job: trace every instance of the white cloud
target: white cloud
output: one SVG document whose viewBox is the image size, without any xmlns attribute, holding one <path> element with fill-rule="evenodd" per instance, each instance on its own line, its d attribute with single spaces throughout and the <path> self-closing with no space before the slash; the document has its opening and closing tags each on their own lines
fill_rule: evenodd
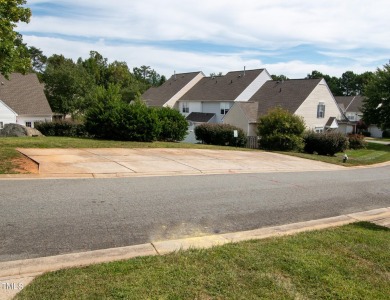
<svg viewBox="0 0 390 300">
<path fill-rule="evenodd" d="M 169 76 L 174 70 L 181 71 L 203 70 L 206 74 L 210 72 L 224 72 L 245 67 L 250 68 L 261 68 L 266 66 L 271 74 L 284 74 L 292 78 L 303 77 L 315 69 L 328 74 L 338 76 L 346 70 L 361 72 L 375 69 L 377 63 L 388 59 L 385 54 L 390 52 L 390 19 L 388 15 L 390 4 L 389 0 L 377 0 L 369 5 L 366 0 L 335 0 L 319 1 L 297 0 L 292 1 L 278 0 L 213 0 L 166 0 L 134 0 L 130 1 L 120 0 L 30 0 L 26 3 L 33 9 L 33 16 L 30 24 L 20 24 L 18 30 L 24 35 L 24 39 L 28 44 L 41 48 L 46 55 L 61 54 L 75 59 L 81 56 L 86 57 L 90 50 L 95 50 L 112 60 L 126 61 L 130 67 L 149 65 L 161 73 Z M 195 45 L 199 42 L 218 46 L 227 49 L 217 54 L 217 50 L 197 51 L 193 49 L 169 49 L 158 46 L 162 42 L 174 43 L 178 41 L 189 41 Z M 321 55 L 321 61 L 314 63 L 308 51 L 283 58 L 288 49 L 303 45 L 314 48 L 312 55 Z M 265 64 L 271 56 L 280 58 L 280 62 Z M 51 9 L 50 5 L 60 5 L 62 9 Z M 51 12 L 48 16 L 45 11 Z"/>
</svg>

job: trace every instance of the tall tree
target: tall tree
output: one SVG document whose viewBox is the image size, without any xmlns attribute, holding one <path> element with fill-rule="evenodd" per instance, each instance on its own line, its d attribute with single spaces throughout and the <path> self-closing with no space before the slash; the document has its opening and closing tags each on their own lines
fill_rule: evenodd
<svg viewBox="0 0 390 300">
<path fill-rule="evenodd" d="M 330 75 L 324 74 L 316 70 L 313 70 L 312 73 L 307 75 L 306 78 L 307 79 L 318 79 L 323 78 L 326 82 L 329 88 L 334 96 L 342 96 L 343 94 L 340 84 L 340 79 L 334 76 L 331 77 Z"/>
<path fill-rule="evenodd" d="M 22 41 L 22 36 L 14 30 L 18 22 L 23 22 L 28 23 L 31 16 L 31 10 L 22 6 L 27 2 L 24 0 L 1 0 L 0 5 L 0 74 L 3 74 L 7 79 L 9 74 L 15 71 L 24 72 L 22 73 L 28 72 L 30 65 L 30 58 L 26 46 Z"/>
<path fill-rule="evenodd" d="M 92 75 L 95 80 L 95 84 L 105 86 L 106 80 L 106 71 L 108 66 L 107 59 L 102 56 L 99 52 L 95 51 L 90 51 L 90 56 L 87 60 L 82 61 L 80 57 L 77 63 L 82 65 L 90 75 Z"/>
<path fill-rule="evenodd" d="M 356 82 L 356 90 L 357 94 L 362 95 L 366 94 L 365 93 L 365 86 L 366 86 L 373 76 L 373 72 L 371 72 L 367 71 L 359 75 L 357 75 Z"/>
<path fill-rule="evenodd" d="M 31 61 L 31 69 L 33 72 L 42 73 L 43 73 L 44 70 L 46 65 L 47 59 L 47 57 L 43 54 L 42 50 L 37 48 L 33 46 L 28 47 L 28 49 Z"/>
<path fill-rule="evenodd" d="M 45 93 L 53 111 L 64 115 L 71 114 L 73 118 L 83 114 L 86 109 L 90 106 L 92 99 L 89 95 L 96 87 L 93 77 L 84 69 L 82 65 L 74 63 L 72 59 L 68 59 L 61 55 L 54 55 L 48 59 L 47 66 L 43 75 L 43 80 L 45 83 Z"/>
<path fill-rule="evenodd" d="M 375 124 L 379 126 L 384 130 L 390 128 L 390 63 L 384 65 L 383 69 L 379 69 L 374 73 L 369 81 L 365 87 L 365 98 L 362 109 L 363 113 L 363 119 L 366 124 Z"/>
<path fill-rule="evenodd" d="M 344 96 L 354 96 L 358 94 L 358 89 L 356 79 L 357 81 L 357 75 L 352 71 L 347 71 L 343 73 L 340 79 L 340 85 Z"/>
</svg>

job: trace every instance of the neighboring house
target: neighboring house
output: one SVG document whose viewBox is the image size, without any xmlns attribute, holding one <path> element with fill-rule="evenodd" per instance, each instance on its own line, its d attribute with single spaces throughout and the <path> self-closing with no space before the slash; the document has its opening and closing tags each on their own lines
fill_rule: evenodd
<svg viewBox="0 0 390 300">
<path fill-rule="evenodd" d="M 30 74 L 24 75 L 16 73 L 10 74 L 9 81 L 0 74 L 0 129 L 2 129 L 5 124 L 14 123 L 34 128 L 34 122 L 51 121 L 53 114 L 44 92 L 44 87 L 39 82 L 36 74 Z"/>
<path fill-rule="evenodd" d="M 341 110 L 348 120 L 348 122 L 340 122 L 340 131 L 347 134 L 357 132 L 356 124 L 361 120 L 363 116 L 362 109 L 364 97 L 360 95 L 355 96 L 335 96 L 336 101 L 338 104 Z M 382 130 L 378 128 L 375 124 L 369 124 L 367 130 L 370 132 L 372 137 L 382 137 Z"/>
<path fill-rule="evenodd" d="M 141 97 L 143 101 L 145 101 L 148 106 L 157 107 L 170 107 L 178 109 L 177 100 L 185 94 L 189 90 L 200 80 L 206 76 L 201 72 L 193 72 L 191 73 L 187 73 L 175 74 L 168 80 L 165 83 L 158 87 L 152 87 L 145 92 Z"/>
<path fill-rule="evenodd" d="M 223 118 L 235 101 L 248 101 L 258 90 L 265 82 L 272 78 L 265 69 L 258 69 L 254 70 L 246 70 L 230 72 L 223 76 L 217 76 L 207 77 L 201 72 L 175 74 L 160 87 L 149 88 L 141 97 L 144 102 L 149 106 L 159 106 L 157 107 L 167 106 L 178 109 L 186 118 L 192 112 L 215 114 L 216 118 L 214 122 L 221 123 Z"/>
<path fill-rule="evenodd" d="M 276 107 L 281 107 L 295 114 L 303 117 L 307 128 L 320 132 L 338 128 L 338 124 L 337 120 L 343 119 L 343 116 L 337 104 L 324 79 L 293 79 L 284 81 L 268 81 L 250 98 L 248 103 L 235 103 L 224 119 L 224 123 L 232 124 L 241 128 L 251 136 L 256 133 L 256 127 L 258 118 L 266 114 L 272 109 Z"/>
<path fill-rule="evenodd" d="M 209 77 L 205 77 L 200 80 L 178 100 L 178 106 L 179 110 L 184 116 L 188 116 L 190 113 L 194 112 L 211 113 L 216 115 L 216 123 L 222 123 L 223 118 L 234 104 L 234 102 L 241 101 L 248 101 L 266 81 L 271 79 L 269 73 L 264 69 L 258 69 L 254 70 L 246 70 L 230 72 L 223 76 Z"/>
</svg>

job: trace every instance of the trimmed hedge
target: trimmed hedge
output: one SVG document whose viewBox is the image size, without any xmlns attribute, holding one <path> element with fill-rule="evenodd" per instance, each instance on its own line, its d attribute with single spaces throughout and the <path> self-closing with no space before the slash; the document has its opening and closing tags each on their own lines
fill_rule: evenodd
<svg viewBox="0 0 390 300">
<path fill-rule="evenodd" d="M 245 147 L 247 139 L 245 134 L 243 130 L 235 126 L 228 124 L 217 124 L 205 123 L 195 127 L 195 135 L 197 140 L 201 140 L 203 143 L 215 145 L 230 146 Z M 234 130 L 238 130 L 238 138 L 234 138 Z"/>
<path fill-rule="evenodd" d="M 365 136 L 360 134 L 349 134 L 348 136 L 349 144 L 349 148 L 352 149 L 362 149 L 366 148 L 367 144 L 367 143 L 364 139 Z"/>
<path fill-rule="evenodd" d="M 79 123 L 74 122 L 64 120 L 66 121 L 44 122 L 36 123 L 35 128 L 40 131 L 43 135 L 48 136 L 56 136 L 79 137 L 90 137 L 84 125 Z"/>
<path fill-rule="evenodd" d="M 333 131 L 321 133 L 317 133 L 313 131 L 309 131 L 304 134 L 304 141 L 305 145 L 304 148 L 304 152 L 312 154 L 315 152 L 320 155 L 327 155 L 334 156 L 336 153 L 345 151 L 348 147 L 348 138 L 343 134 L 339 132 L 333 132 Z"/>
</svg>

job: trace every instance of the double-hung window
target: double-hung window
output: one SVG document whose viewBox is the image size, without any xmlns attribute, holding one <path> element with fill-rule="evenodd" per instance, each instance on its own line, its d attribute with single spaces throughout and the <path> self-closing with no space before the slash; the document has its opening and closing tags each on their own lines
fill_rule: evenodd
<svg viewBox="0 0 390 300">
<path fill-rule="evenodd" d="M 325 116 L 325 103 L 323 102 L 319 102 L 318 106 L 317 107 L 317 118 L 324 118 Z"/>
<path fill-rule="evenodd" d="M 220 107 L 220 111 L 221 115 L 226 115 L 230 108 L 230 104 L 227 102 L 221 102 Z"/>
<path fill-rule="evenodd" d="M 182 105 L 182 112 L 185 113 L 189 113 L 189 103 L 187 102 L 183 102 Z"/>
<path fill-rule="evenodd" d="M 4 125 L 3 122 L 0 122 L 0 129 L 3 129 Z"/>
</svg>

